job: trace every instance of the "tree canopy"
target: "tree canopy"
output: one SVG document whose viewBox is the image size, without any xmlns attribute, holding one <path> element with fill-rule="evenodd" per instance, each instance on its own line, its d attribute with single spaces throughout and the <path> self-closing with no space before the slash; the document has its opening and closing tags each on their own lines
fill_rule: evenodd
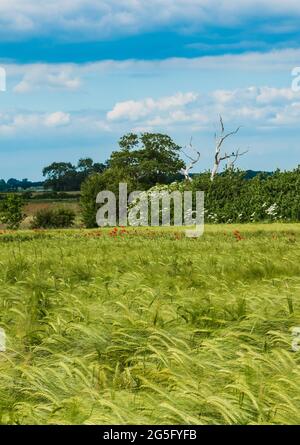
<svg viewBox="0 0 300 445">
<path fill-rule="evenodd" d="M 171 182 L 180 177 L 179 170 L 185 166 L 179 155 L 180 147 L 172 140 L 170 136 L 158 133 L 144 133 L 140 135 L 129 133 L 121 138 L 119 142 L 120 150 L 113 152 L 110 158 L 107 162 L 108 169 L 111 175 L 130 177 L 133 182 L 142 189 L 147 189 L 157 184 L 166 184 Z"/>
<path fill-rule="evenodd" d="M 75 166 L 69 162 L 54 162 L 48 166 L 43 169 L 43 175 L 46 179 L 44 184 L 45 188 L 51 188 L 55 191 L 72 191 L 79 190 L 83 181 L 90 175 L 93 173 L 99 173 L 103 172 L 105 168 L 105 164 L 96 163 L 95 164 L 91 158 L 79 159 L 77 166 Z"/>
</svg>

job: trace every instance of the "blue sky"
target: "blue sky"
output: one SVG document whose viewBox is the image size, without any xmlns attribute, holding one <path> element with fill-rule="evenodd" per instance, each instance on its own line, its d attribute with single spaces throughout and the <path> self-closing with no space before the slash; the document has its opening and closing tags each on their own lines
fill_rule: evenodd
<svg viewBox="0 0 300 445">
<path fill-rule="evenodd" d="M 46 3 L 38 0 L 0 1 L 0 66 L 6 70 L 7 87 L 5 92 L 0 92 L 0 177 L 7 179 L 11 177 L 40 179 L 42 167 L 54 161 L 76 161 L 81 157 L 91 156 L 98 161 L 104 161 L 117 146 L 118 137 L 129 131 L 153 131 L 169 133 L 181 145 L 187 144 L 192 136 L 195 146 L 202 154 L 199 170 L 210 168 L 213 161 L 214 137 L 220 113 L 228 130 L 242 124 L 240 133 L 228 142 L 228 150 L 234 148 L 249 149 L 249 153 L 239 161 L 242 168 L 257 169 L 293 168 L 299 164 L 300 108 L 300 92 L 292 90 L 292 68 L 300 66 L 300 3 L 295 0 L 243 0 L 96 0 L 50 0 Z"/>
</svg>

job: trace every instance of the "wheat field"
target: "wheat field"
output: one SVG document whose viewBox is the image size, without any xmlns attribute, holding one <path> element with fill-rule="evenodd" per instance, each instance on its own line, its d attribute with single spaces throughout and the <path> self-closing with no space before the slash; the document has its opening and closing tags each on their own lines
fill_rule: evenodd
<svg viewBox="0 0 300 445">
<path fill-rule="evenodd" d="M 300 353 L 292 349 L 292 329 L 300 326 L 300 224 L 263 224 L 233 226 L 207 226 L 204 236 L 198 239 L 185 239 L 183 231 L 172 229 L 143 229 L 40 231 L 0 232 L 0 327 L 6 330 L 7 341 L 6 352 L 0 352 L 0 424 L 293 424 L 300 424 Z"/>
</svg>

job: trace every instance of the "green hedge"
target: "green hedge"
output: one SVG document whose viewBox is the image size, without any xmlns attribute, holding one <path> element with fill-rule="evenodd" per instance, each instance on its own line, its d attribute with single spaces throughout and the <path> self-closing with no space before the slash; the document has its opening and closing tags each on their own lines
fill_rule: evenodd
<svg viewBox="0 0 300 445">
<path fill-rule="evenodd" d="M 269 221 L 280 221 L 295 222 L 300 221 L 300 166 L 292 171 L 276 171 L 272 174 L 259 174 L 249 179 L 246 172 L 228 170 L 216 176 L 212 183 L 209 172 L 193 175 L 193 182 L 183 182 L 177 183 L 178 190 L 182 190 L 183 184 L 186 189 L 205 191 L 205 221 L 211 223 L 227 223 Z M 96 197 L 99 192 L 106 189 L 117 193 L 118 187 L 116 178 L 114 183 L 108 184 L 103 175 L 95 175 L 88 178 L 82 187 L 81 204 L 83 219 L 87 227 L 96 227 Z M 132 190 L 132 183 L 127 189 Z"/>
<path fill-rule="evenodd" d="M 205 192 L 205 209 L 206 221 L 219 223 L 224 222 L 242 222 L 280 220 L 287 221 L 300 221 L 300 166 L 296 169 L 289 172 L 276 171 L 273 175 L 260 174 L 251 179 L 246 179 L 244 172 L 238 171 L 227 171 L 217 176 L 213 182 L 211 182 L 209 173 L 200 174 L 195 177 L 192 183 L 193 190 L 201 190 Z"/>
</svg>

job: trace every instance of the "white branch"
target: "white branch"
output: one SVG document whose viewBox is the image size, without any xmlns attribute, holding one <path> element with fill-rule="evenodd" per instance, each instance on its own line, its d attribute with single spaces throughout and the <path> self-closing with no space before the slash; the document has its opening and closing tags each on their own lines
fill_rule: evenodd
<svg viewBox="0 0 300 445">
<path fill-rule="evenodd" d="M 217 173 L 221 162 L 225 160 L 230 158 L 234 158 L 235 159 L 231 162 L 231 166 L 235 165 L 234 164 L 240 156 L 244 155 L 247 152 L 241 153 L 238 150 L 229 155 L 226 153 L 222 156 L 221 157 L 221 152 L 222 146 L 225 140 L 231 136 L 237 134 L 241 127 L 239 127 L 235 130 L 226 134 L 225 133 L 225 129 L 223 121 L 222 116 L 220 116 L 220 120 L 221 132 L 219 136 L 215 135 L 216 143 L 215 155 L 214 164 L 211 174 L 211 181 L 213 181 L 215 176 Z"/>
<path fill-rule="evenodd" d="M 193 169 L 194 165 L 198 163 L 200 159 L 201 155 L 200 152 L 194 149 L 192 143 L 192 138 L 191 138 L 189 146 L 189 148 L 193 150 L 196 154 L 197 155 L 196 158 L 193 158 L 185 152 L 186 151 L 181 150 L 184 155 L 192 162 L 184 167 L 186 168 L 182 168 L 180 172 L 184 175 L 186 180 L 188 181 L 192 181 L 192 179 L 189 174 L 192 169 Z"/>
<path fill-rule="evenodd" d="M 228 158 L 234 158 L 230 163 L 228 167 L 229 168 L 233 168 L 235 164 L 239 157 L 240 157 L 246 154 L 250 150 L 243 151 L 245 152 L 240 152 L 240 149 L 236 150 L 238 151 L 232 153 Z"/>
</svg>

